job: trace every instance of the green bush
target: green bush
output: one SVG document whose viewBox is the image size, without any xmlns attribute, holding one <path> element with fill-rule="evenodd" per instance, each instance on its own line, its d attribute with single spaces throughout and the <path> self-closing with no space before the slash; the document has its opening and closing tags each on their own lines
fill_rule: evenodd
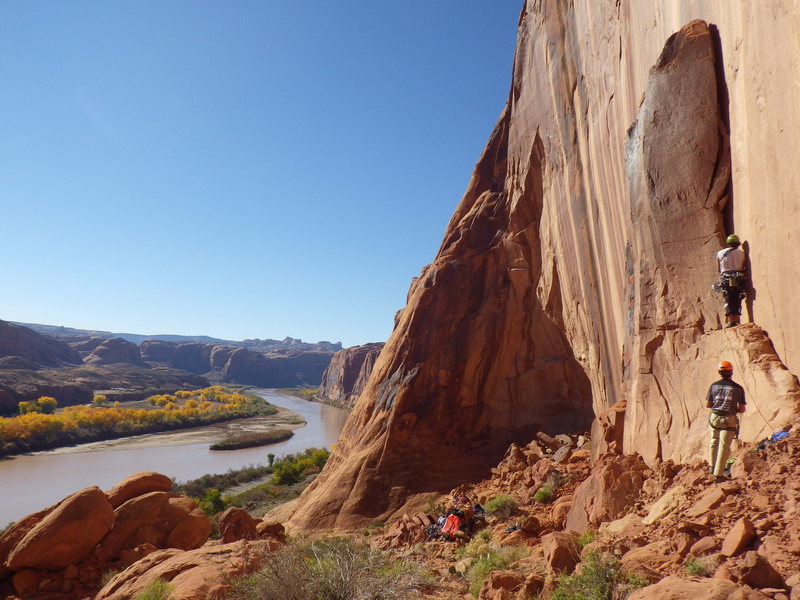
<svg viewBox="0 0 800 600">
<path fill-rule="evenodd" d="M 418 597 L 418 592 L 427 585 L 427 579 L 419 568 L 407 562 L 393 560 L 385 553 L 345 538 L 330 538 L 298 546 L 288 545 L 265 556 L 263 565 L 257 573 L 235 583 L 230 596 L 231 600 L 398 600 Z"/>
<path fill-rule="evenodd" d="M 543 484 L 537 491 L 534 495 L 534 500 L 539 503 L 544 504 L 548 504 L 552 502 L 555 496 L 553 487 L 548 484 Z"/>
<path fill-rule="evenodd" d="M 324 449 L 309 448 L 303 454 L 293 455 L 289 455 L 275 462 L 273 466 L 273 483 L 277 485 L 289 485 L 297 483 L 310 473 L 317 472 L 323 467 L 326 462 L 329 455 L 328 451 Z"/>
<path fill-rule="evenodd" d="M 488 514 L 493 514 L 502 519 L 508 518 L 518 507 L 518 503 L 511 497 L 507 495 L 501 495 L 491 499 L 486 503 L 485 510 Z"/>
<path fill-rule="evenodd" d="M 686 573 L 691 576 L 710 577 L 716 567 L 713 558 L 707 557 L 705 558 L 689 558 L 684 564 L 684 568 Z"/>
<path fill-rule="evenodd" d="M 208 516 L 212 516 L 226 509 L 226 503 L 222 498 L 221 493 L 219 490 L 212 488 L 206 492 L 202 499 L 198 500 L 198 505 Z"/>
<path fill-rule="evenodd" d="M 582 534 L 578 537 L 577 542 L 579 548 L 582 549 L 595 540 L 597 536 L 597 532 L 593 530 L 587 530 Z"/>
<path fill-rule="evenodd" d="M 156 580 L 147 585 L 141 592 L 134 597 L 134 600 L 168 600 L 172 585 L 160 579 L 156 579 Z"/>
<path fill-rule="evenodd" d="M 597 553 L 589 553 L 582 563 L 579 575 L 566 575 L 561 577 L 550 600 L 624 600 L 635 590 L 645 586 L 646 582 L 636 576 L 623 572 L 617 559 Z"/>
<path fill-rule="evenodd" d="M 506 569 L 512 563 L 527 555 L 527 549 L 523 546 L 493 546 L 486 546 L 486 550 L 472 563 L 465 576 L 468 581 L 470 593 L 477 598 L 483 584 L 493 571 Z M 478 551 L 478 543 L 475 548 L 467 550 L 467 556 L 473 556 L 472 552 Z"/>
</svg>

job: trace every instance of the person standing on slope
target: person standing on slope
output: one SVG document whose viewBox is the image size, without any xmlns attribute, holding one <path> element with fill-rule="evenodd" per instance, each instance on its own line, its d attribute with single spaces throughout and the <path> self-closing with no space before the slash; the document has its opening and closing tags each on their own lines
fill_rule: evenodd
<svg viewBox="0 0 800 600">
<path fill-rule="evenodd" d="M 740 247 L 739 237 L 735 234 L 730 234 L 726 240 L 728 247 L 721 250 L 717 253 L 717 260 L 720 273 L 719 288 L 722 292 L 725 299 L 725 313 L 726 327 L 732 327 L 740 323 L 741 309 L 741 301 L 746 294 L 746 277 L 745 273 L 746 255 Z"/>
<path fill-rule="evenodd" d="M 732 381 L 733 367 L 731 363 L 723 360 L 719 363 L 718 371 L 722 379 L 715 382 L 709 388 L 706 400 L 706 405 L 711 411 L 708 418 L 711 435 L 709 450 L 709 458 L 710 472 L 718 478 L 724 477 L 724 473 L 730 453 L 731 445 L 738 432 L 738 414 L 744 413 L 746 407 L 745 394 L 742 386 Z"/>
</svg>

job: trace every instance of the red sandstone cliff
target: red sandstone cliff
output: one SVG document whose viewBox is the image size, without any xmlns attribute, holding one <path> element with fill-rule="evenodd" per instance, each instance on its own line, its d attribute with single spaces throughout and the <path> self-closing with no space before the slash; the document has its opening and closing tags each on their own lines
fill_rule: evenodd
<svg viewBox="0 0 800 600">
<path fill-rule="evenodd" d="M 791 186 L 799 178 L 789 152 L 800 140 L 787 138 L 764 110 L 773 107 L 788 126 L 800 120 L 797 91 L 786 86 L 786 74 L 797 75 L 799 59 L 772 45 L 779 30 L 789 39 L 799 17 L 785 17 L 788 2 L 771 0 L 772 12 L 745 2 L 637 3 L 529 0 L 521 13 L 510 97 L 450 223 L 437 256 L 412 285 L 408 301 L 325 470 L 293 507 L 290 527 L 347 526 L 393 513 L 414 492 L 440 489 L 480 475 L 512 441 L 527 442 L 535 431 L 576 431 L 615 404 L 616 418 L 596 421 L 597 454 L 613 440 L 624 453 L 640 453 L 650 465 L 662 459 L 699 462 L 705 431 L 702 399 L 719 358 L 731 359 L 750 396 L 752 411 L 744 421 L 743 438 L 751 441 L 797 417 L 800 394 L 796 378 L 786 367 L 799 367 L 800 322 L 787 281 L 796 281 L 798 268 L 784 259 L 794 253 L 786 236 L 774 235 L 799 207 Z M 758 324 L 778 334 L 772 338 L 753 324 L 730 332 L 719 328 L 720 301 L 709 292 L 715 273 L 713 253 L 732 228 L 749 244 Z M 718 32 L 700 21 L 681 27 L 695 17 L 717 23 Z"/>
<path fill-rule="evenodd" d="M 383 343 L 373 343 L 343 349 L 334 354 L 330 363 L 323 374 L 317 396 L 320 401 L 349 407 L 353 406 L 366 385 L 375 363 L 384 345 Z"/>
</svg>

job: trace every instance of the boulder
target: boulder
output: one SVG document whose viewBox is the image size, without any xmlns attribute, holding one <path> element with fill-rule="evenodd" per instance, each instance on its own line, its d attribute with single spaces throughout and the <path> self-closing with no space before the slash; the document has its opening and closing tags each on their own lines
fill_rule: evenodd
<svg viewBox="0 0 800 600">
<path fill-rule="evenodd" d="M 491 572 L 488 579 L 484 583 L 480 590 L 479 596 L 479 600 L 512 600 L 514 597 L 514 592 L 520 588 L 525 582 L 525 577 L 517 572 L 509 570 L 500 570 Z"/>
<path fill-rule="evenodd" d="M 757 536 L 754 526 L 746 517 L 742 517 L 735 523 L 727 533 L 722 544 L 721 555 L 731 557 L 740 553 L 748 547 Z"/>
<path fill-rule="evenodd" d="M 114 510 L 115 518 L 114 526 L 100 545 L 100 550 L 103 555 L 112 559 L 118 558 L 123 550 L 132 549 L 142 544 L 149 543 L 158 548 L 178 548 L 184 550 L 194 549 L 205 543 L 211 530 L 210 520 L 197 506 L 196 502 L 189 498 L 164 492 L 152 492 L 129 500 Z"/>
<path fill-rule="evenodd" d="M 700 581 L 692 581 L 673 576 L 669 576 L 654 584 L 633 592 L 627 600 L 768 600 L 769 597 L 749 588 L 739 586 L 733 582 L 721 579 L 704 579 Z"/>
<path fill-rule="evenodd" d="M 716 550 L 719 546 L 719 540 L 714 536 L 705 536 L 696 541 L 691 547 L 689 551 L 690 554 L 696 556 L 700 556 Z"/>
<path fill-rule="evenodd" d="M 638 498 L 648 468 L 638 455 L 626 456 L 607 455 L 594 468 L 591 475 L 577 487 L 574 500 L 566 519 L 566 528 L 581 532 L 604 521 L 610 521 L 615 519 Z"/>
<path fill-rule="evenodd" d="M 739 577 L 741 582 L 755 588 L 784 588 L 786 584 L 783 578 L 767 559 L 754 551 L 750 551 L 746 553 L 743 562 L 738 566 Z"/>
<path fill-rule="evenodd" d="M 730 473 L 732 478 L 739 479 L 745 479 L 757 473 L 766 469 L 766 462 L 761 454 L 751 451 L 753 450 L 748 448 L 738 451 L 735 456 L 736 460 L 731 467 Z"/>
<path fill-rule="evenodd" d="M 14 548 L 27 534 L 27 533 L 56 507 L 52 506 L 25 517 L 8 528 L 0 537 L 0 581 L 10 572 L 5 565 L 10 553 Z"/>
<path fill-rule="evenodd" d="M 623 570 L 638 576 L 646 581 L 653 582 L 658 581 L 662 576 L 662 570 L 673 558 L 666 550 L 664 542 L 653 542 L 642 547 L 633 549 L 624 554 L 621 560 Z"/>
<path fill-rule="evenodd" d="M 276 549 L 275 541 L 242 541 L 225 544 L 213 542 L 195 550 L 183 551 L 176 549 L 160 550 L 147 555 L 115 576 L 95 595 L 94 600 L 132 600 L 140 595 L 147 586 L 159 578 L 172 586 L 168 597 L 172 600 L 220 600 L 226 597 L 232 581 L 256 569 L 266 553 Z"/>
<path fill-rule="evenodd" d="M 555 573 L 571 573 L 580 559 L 580 552 L 577 542 L 577 533 L 569 531 L 559 531 L 547 534 L 542 537 L 540 541 L 546 563 L 550 572 Z"/>
<path fill-rule="evenodd" d="M 227 543 L 246 539 L 250 540 L 258 538 L 257 525 L 261 523 L 259 520 L 253 518 L 244 510 L 238 507 L 231 506 L 222 513 L 219 518 L 219 529 L 223 542 Z"/>
<path fill-rule="evenodd" d="M 31 569 L 25 569 L 14 574 L 12 578 L 12 584 L 16 592 L 20 596 L 26 596 L 38 590 L 40 583 L 48 576 L 44 572 Z"/>
<path fill-rule="evenodd" d="M 111 505 L 115 509 L 132 498 L 152 492 L 159 491 L 165 492 L 170 490 L 173 484 L 172 480 L 168 477 L 162 474 L 154 472 L 141 472 L 129 476 L 107 491 L 106 494 Z"/>
<path fill-rule="evenodd" d="M 688 492 L 685 486 L 678 484 L 671 488 L 650 506 L 648 513 L 642 521 L 646 525 L 652 525 L 673 512 L 678 508 L 685 506 Z"/>
<path fill-rule="evenodd" d="M 280 542 L 285 542 L 286 537 L 284 525 L 275 521 L 263 520 L 256 525 L 256 531 L 260 536 L 274 539 Z"/>
<path fill-rule="evenodd" d="M 727 496 L 726 490 L 718 485 L 704 490 L 696 499 L 694 503 L 686 512 L 687 518 L 694 518 L 704 515 L 721 504 Z"/>
<path fill-rule="evenodd" d="M 13 571 L 20 571 L 27 568 L 42 570 L 60 570 L 85 558 L 111 529 L 115 519 L 114 512 L 104 493 L 98 487 L 90 487 L 75 493 L 64 500 L 32 527 L 10 552 L 6 561 L 6 566 Z"/>
<path fill-rule="evenodd" d="M 529 515 L 520 519 L 518 524 L 519 524 L 520 529 L 529 534 L 535 534 L 539 532 L 542 528 L 541 523 L 537 517 Z"/>
</svg>

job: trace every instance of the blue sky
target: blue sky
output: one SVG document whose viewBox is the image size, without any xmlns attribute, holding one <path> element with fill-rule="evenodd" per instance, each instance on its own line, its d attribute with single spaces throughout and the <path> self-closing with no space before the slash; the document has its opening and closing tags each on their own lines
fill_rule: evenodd
<svg viewBox="0 0 800 600">
<path fill-rule="evenodd" d="M 0 305 L 1 319 L 124 332 L 208 335 L 227 339 L 299 337 L 307 341 L 342 341 L 345 346 L 387 339 L 397 310 L 404 306 L 409 283 L 435 255 L 447 222 L 466 187 L 470 174 L 508 95 L 520 0 L 346 0 L 310 3 L 293 0 L 30 2 L 4 2 L 0 31 L 0 204 L 2 211 L 3 290 Z"/>
</svg>

